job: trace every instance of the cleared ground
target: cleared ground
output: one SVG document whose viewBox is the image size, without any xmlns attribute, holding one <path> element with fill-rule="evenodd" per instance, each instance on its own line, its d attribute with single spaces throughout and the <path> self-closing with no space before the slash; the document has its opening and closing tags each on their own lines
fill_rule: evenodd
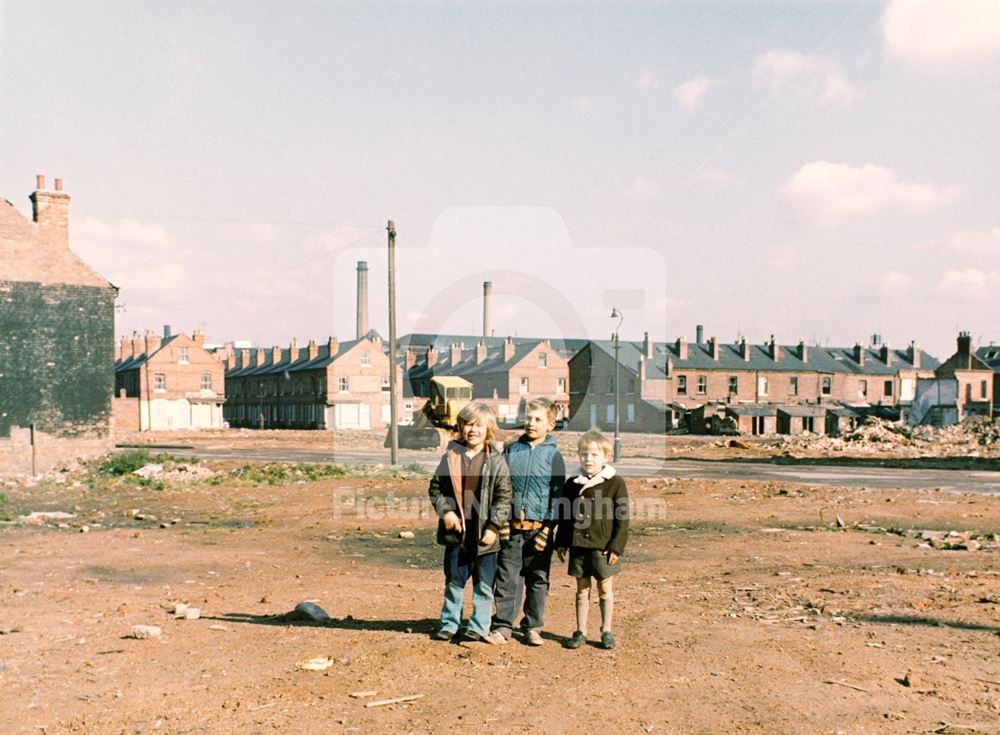
<svg viewBox="0 0 1000 735">
<path fill-rule="evenodd" d="M 557 565 L 547 611 L 547 644 L 536 649 L 514 642 L 502 647 L 432 642 L 443 577 L 424 500 L 427 476 L 370 469 L 323 477 L 302 468 L 249 469 L 214 464 L 195 482 L 191 469 L 127 483 L 78 471 L 36 485 L 7 484 L 0 533 L 0 730 L 16 733 L 440 732 L 457 728 L 503 732 L 812 733 L 1000 733 L 1000 575 L 997 565 L 1000 497 L 928 491 L 813 488 L 772 483 L 635 480 L 629 484 L 638 514 L 617 586 L 617 650 L 564 650 L 560 642 L 574 630 L 571 581 Z M 333 618 L 327 625 L 276 618 L 304 600 L 314 600 Z M 30 526 L 17 518 L 39 510 L 65 510 L 75 517 Z M 142 641 L 129 637 L 134 624 L 159 625 L 161 637 Z M 335 661 L 324 671 L 301 671 L 296 664 L 323 655 Z M 178 601 L 201 609 L 198 621 L 174 618 Z M 370 701 L 423 694 L 410 703 L 365 707 Z M 593 605 L 590 633 L 597 632 L 600 611 Z"/>
</svg>

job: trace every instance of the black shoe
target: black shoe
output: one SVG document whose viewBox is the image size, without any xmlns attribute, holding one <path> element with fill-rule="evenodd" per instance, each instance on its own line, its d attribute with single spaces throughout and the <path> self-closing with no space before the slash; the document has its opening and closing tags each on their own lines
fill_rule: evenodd
<svg viewBox="0 0 1000 735">
<path fill-rule="evenodd" d="M 610 631 L 603 631 L 601 635 L 601 644 L 602 648 L 609 650 L 615 648 L 615 639 Z"/>
<path fill-rule="evenodd" d="M 578 630 L 573 633 L 571 638 L 565 642 L 564 647 L 568 649 L 577 649 L 584 645 L 587 639 L 584 633 Z"/>
<path fill-rule="evenodd" d="M 444 641 L 449 641 L 454 637 L 455 631 L 443 628 L 441 628 L 436 631 L 431 636 L 433 640 Z"/>
<path fill-rule="evenodd" d="M 487 642 L 483 636 L 477 632 L 470 630 L 466 630 L 463 634 L 463 641 L 468 642 Z"/>
</svg>

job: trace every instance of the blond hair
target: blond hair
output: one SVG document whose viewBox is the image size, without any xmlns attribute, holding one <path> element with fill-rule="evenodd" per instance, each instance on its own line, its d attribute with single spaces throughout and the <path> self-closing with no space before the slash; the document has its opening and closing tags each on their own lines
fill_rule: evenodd
<svg viewBox="0 0 1000 735">
<path fill-rule="evenodd" d="M 554 424 L 558 415 L 558 409 L 555 403 L 550 399 L 543 397 L 537 397 L 528 401 L 525 408 L 525 414 L 534 410 L 544 410 L 546 413 L 550 422 Z"/>
<path fill-rule="evenodd" d="M 580 437 L 577 443 L 577 448 L 579 453 L 583 453 L 590 445 L 597 445 L 604 453 L 606 459 L 611 459 L 613 452 L 612 444 L 597 428 L 593 428 L 583 433 Z"/>
<path fill-rule="evenodd" d="M 482 422 L 486 433 L 485 442 L 489 443 L 493 441 L 498 431 L 495 413 L 488 404 L 482 401 L 473 401 L 466 405 L 459 413 L 457 417 L 457 430 L 460 436 L 464 426 L 478 421 Z"/>
</svg>

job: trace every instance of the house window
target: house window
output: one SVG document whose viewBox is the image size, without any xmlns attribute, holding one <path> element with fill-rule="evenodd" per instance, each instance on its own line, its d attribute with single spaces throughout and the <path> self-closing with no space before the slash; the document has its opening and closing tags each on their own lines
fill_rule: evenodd
<svg viewBox="0 0 1000 735">
<path fill-rule="evenodd" d="M 867 397 L 868 393 L 868 389 L 867 380 L 862 379 L 859 383 L 859 397 Z"/>
<path fill-rule="evenodd" d="M 615 419 L 615 408 L 614 404 L 609 404 L 606 409 L 606 423 L 613 423 Z"/>
<path fill-rule="evenodd" d="M 822 395 L 831 395 L 831 377 L 823 377 L 821 384 L 821 391 Z"/>
<path fill-rule="evenodd" d="M 201 390 L 212 390 L 212 378 L 211 374 L 201 374 Z"/>
<path fill-rule="evenodd" d="M 884 395 L 890 398 L 893 394 L 893 380 L 885 380 L 884 383 Z"/>
<path fill-rule="evenodd" d="M 538 367 L 543 368 L 547 367 L 547 352 L 540 352 L 538 355 Z"/>
<path fill-rule="evenodd" d="M 988 384 L 985 380 L 981 382 L 981 399 L 986 400 L 988 396 Z"/>
<path fill-rule="evenodd" d="M 636 385 L 635 380 L 634 378 L 629 378 L 628 385 L 628 393 L 630 393 L 634 394 Z"/>
<path fill-rule="evenodd" d="M 965 402 L 972 402 L 972 384 L 968 383 L 965 387 L 966 388 L 965 393 Z"/>
<path fill-rule="evenodd" d="M 758 394 L 764 396 L 768 395 L 768 378 L 764 376 L 760 376 L 758 379 Z"/>
<path fill-rule="evenodd" d="M 802 427 L 803 431 L 807 432 L 814 433 L 814 417 L 803 417 L 802 422 Z"/>
<path fill-rule="evenodd" d="M 615 381 L 614 376 L 607 376 L 607 394 L 615 394 Z"/>
<path fill-rule="evenodd" d="M 680 395 L 686 395 L 687 391 L 687 376 L 683 375 L 679 375 L 677 378 L 677 393 Z"/>
<path fill-rule="evenodd" d="M 557 393 L 566 393 L 566 378 L 557 378 Z"/>
<path fill-rule="evenodd" d="M 788 395 L 793 396 L 798 396 L 798 376 L 793 376 L 789 378 Z"/>
<path fill-rule="evenodd" d="M 730 376 L 728 380 L 728 388 L 729 394 L 733 395 L 738 394 L 738 376 Z"/>
<path fill-rule="evenodd" d="M 635 405 L 631 403 L 626 405 L 627 411 L 627 422 L 631 423 L 635 423 Z"/>
<path fill-rule="evenodd" d="M 159 391 L 166 391 L 166 378 L 165 374 L 160 373 L 156 373 L 154 376 L 154 390 Z"/>
<path fill-rule="evenodd" d="M 519 381 L 519 394 L 525 394 L 529 392 L 529 377 L 521 377 Z"/>
<path fill-rule="evenodd" d="M 184 364 L 189 363 L 189 347 L 179 347 L 179 363 Z"/>
<path fill-rule="evenodd" d="M 707 391 L 707 376 L 703 375 L 699 375 L 697 381 L 697 392 L 700 394 L 705 394 Z"/>
<path fill-rule="evenodd" d="M 339 392 L 349 392 L 349 376 L 341 376 L 339 379 L 339 385 L 338 383 Z"/>
<path fill-rule="evenodd" d="M 382 376 L 381 381 L 381 388 L 382 392 L 390 392 L 390 376 Z"/>
<path fill-rule="evenodd" d="M 371 355 L 370 351 L 366 350 L 361 353 L 361 367 L 371 367 Z"/>
</svg>

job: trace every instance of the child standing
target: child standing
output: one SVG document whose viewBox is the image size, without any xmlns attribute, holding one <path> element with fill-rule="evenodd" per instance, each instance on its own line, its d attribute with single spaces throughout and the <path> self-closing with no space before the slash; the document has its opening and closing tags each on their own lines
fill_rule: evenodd
<svg viewBox="0 0 1000 735">
<path fill-rule="evenodd" d="M 438 515 L 437 542 L 445 546 L 444 559 L 445 588 L 439 627 L 433 637 L 439 640 L 449 640 L 458 632 L 462 619 L 464 589 L 470 577 L 473 581 L 473 610 L 467 625 L 466 639 L 491 642 L 488 637 L 493 603 L 493 587 L 499 547 L 499 530 L 507 524 L 510 510 L 511 486 L 509 470 L 501 454 L 492 448 L 492 442 L 497 430 L 495 415 L 487 404 L 477 401 L 468 404 L 457 416 L 458 441 L 450 442 L 430 482 L 429 497 Z"/>
<path fill-rule="evenodd" d="M 608 462 L 612 453 L 611 443 L 596 428 L 583 433 L 577 443 L 582 473 L 566 481 L 560 502 L 559 521 L 556 544 L 561 561 L 565 558 L 565 548 L 569 548 L 568 573 L 577 579 L 576 608 L 577 629 L 565 646 L 574 650 L 585 644 L 590 600 L 591 577 L 597 580 L 602 621 L 601 630 L 601 646 L 606 649 L 614 648 L 615 642 L 612 632 L 612 622 L 614 602 L 613 578 L 620 570 L 628 533 L 628 495 L 625 483 Z"/>
<path fill-rule="evenodd" d="M 509 538 L 501 541 L 495 584 L 496 613 L 493 617 L 490 636 L 494 643 L 503 643 L 511 638 L 515 618 L 521 610 L 523 600 L 525 643 L 538 647 L 544 642 L 541 636 L 554 539 L 549 538 L 554 526 L 555 504 L 565 480 L 565 463 L 550 432 L 554 429 L 557 413 L 557 406 L 548 398 L 534 398 L 526 404 L 524 433 L 504 450 L 512 481 L 512 506 Z"/>
</svg>

